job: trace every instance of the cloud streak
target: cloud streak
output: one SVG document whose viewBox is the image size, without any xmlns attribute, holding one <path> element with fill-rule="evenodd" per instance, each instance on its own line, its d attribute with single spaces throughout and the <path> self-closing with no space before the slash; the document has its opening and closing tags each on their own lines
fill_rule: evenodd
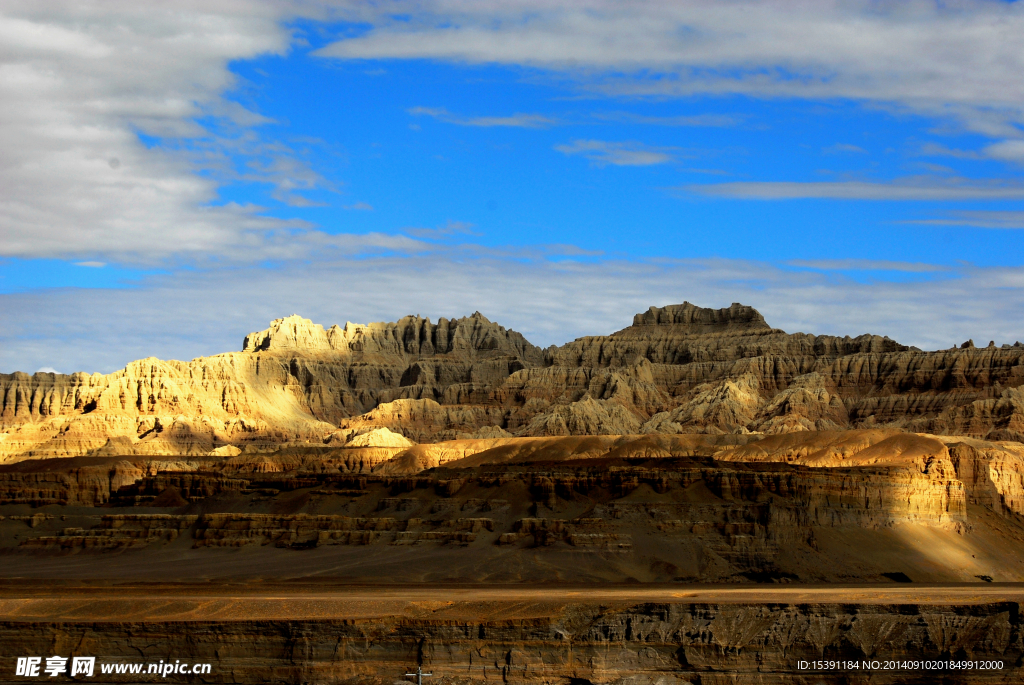
<svg viewBox="0 0 1024 685">
<path fill-rule="evenodd" d="M 846 153 L 863 154 L 868 152 L 864 149 L 855 145 L 842 143 L 838 143 L 825 148 L 821 151 L 826 154 L 842 154 Z"/>
<path fill-rule="evenodd" d="M 831 260 L 791 260 L 787 263 L 792 266 L 825 271 L 890 271 L 910 273 L 935 273 L 948 271 L 947 267 L 932 264 L 904 262 L 885 260 L 846 259 L 835 259 Z"/>
<path fill-rule="evenodd" d="M 648 166 L 662 164 L 673 161 L 678 153 L 676 148 L 662 147 L 652 147 L 636 142 L 613 142 L 597 140 L 575 140 L 570 143 L 554 146 L 555 150 L 570 156 L 579 155 L 591 161 L 596 166 Z"/>
<path fill-rule="evenodd" d="M 820 182 L 769 182 L 761 181 L 687 185 L 676 190 L 707 196 L 755 200 L 820 199 L 841 200 L 916 201 L 1024 200 L 1024 185 L 961 183 L 957 184 L 911 179 L 888 183 L 856 181 Z"/>
<path fill-rule="evenodd" d="M 416 227 L 404 229 L 405 232 L 420 239 L 431 240 L 450 240 L 458 236 L 480 236 L 482 234 L 473 230 L 474 225 L 470 223 L 453 221 L 449 221 L 443 226 L 436 228 L 418 228 Z"/>
<path fill-rule="evenodd" d="M 653 116 L 641 115 L 629 112 L 609 112 L 596 114 L 593 116 L 599 120 L 648 125 L 675 127 L 728 127 L 735 126 L 741 123 L 744 118 L 734 115 L 705 114 L 695 115 L 671 116 Z"/>
<path fill-rule="evenodd" d="M 554 119 L 538 114 L 515 113 L 509 116 L 493 116 L 467 117 L 454 114 L 443 108 L 430 108 L 421 106 L 408 109 L 409 114 L 416 116 L 429 116 L 446 123 L 462 126 L 480 127 L 546 128 L 557 123 Z"/>
</svg>

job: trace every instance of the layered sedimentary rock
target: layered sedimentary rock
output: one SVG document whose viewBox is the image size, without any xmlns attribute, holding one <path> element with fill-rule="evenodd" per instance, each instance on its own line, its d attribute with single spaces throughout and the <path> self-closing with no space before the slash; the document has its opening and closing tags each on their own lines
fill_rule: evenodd
<svg viewBox="0 0 1024 685">
<path fill-rule="evenodd" d="M 543 581 L 834 582 L 887 582 L 890 577 L 925 582 L 1022 581 L 1024 533 L 1024 449 L 976 439 L 920 436 L 888 428 L 771 435 L 658 435 L 472 439 L 407 447 L 290 448 L 277 454 L 162 461 L 90 458 L 93 463 L 60 471 L 60 459 L 22 461 L 0 468 L 0 548 L 6 548 L 5 573 L 19 575 L 21 554 L 83 558 L 98 550 L 136 550 L 147 561 L 142 568 L 130 559 L 104 562 L 101 574 L 164 573 L 160 559 L 187 564 L 189 576 L 295 573 L 295 561 L 266 555 L 304 549 L 301 573 L 328 573 L 354 580 L 539 582 Z M 232 561 L 215 554 L 237 548 L 263 551 Z M 54 573 L 74 575 L 86 559 L 54 566 Z M 30 507 L 47 507 L 36 518 Z M 388 449 L 390 458 L 372 458 Z"/>
<path fill-rule="evenodd" d="M 22 543 L 26 548 L 59 549 L 63 551 L 121 549 L 136 547 L 142 547 L 155 542 L 165 542 L 175 540 L 181 532 L 189 529 L 197 521 L 197 516 L 151 515 L 101 515 L 101 525 L 91 528 L 69 527 L 64 529 L 57 535 L 45 535 L 26 538 Z"/>
<path fill-rule="evenodd" d="M 791 334 L 770 327 L 755 309 L 737 304 L 716 311 L 684 303 L 639 313 L 631 326 L 610 335 L 581 338 L 557 348 L 541 349 L 477 313 L 462 319 L 403 318 L 396 323 L 323 327 L 296 316 L 275 320 L 268 329 L 245 336 L 243 350 L 184 362 L 143 359 L 113 374 L 0 374 L 0 458 L 8 461 L 36 457 L 210 455 L 268 452 L 295 445 L 343 444 L 378 427 L 420 443 L 475 437 L 620 434 L 777 433 L 887 427 L 917 432 L 1016 441 L 1024 436 L 1024 346 L 962 347 L 927 353 L 879 336 L 844 337 Z"/>
</svg>

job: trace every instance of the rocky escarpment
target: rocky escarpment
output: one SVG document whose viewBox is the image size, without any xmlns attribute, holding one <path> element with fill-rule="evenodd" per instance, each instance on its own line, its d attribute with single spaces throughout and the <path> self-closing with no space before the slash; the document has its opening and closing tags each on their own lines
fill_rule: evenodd
<svg viewBox="0 0 1024 685">
<path fill-rule="evenodd" d="M 113 374 L 0 374 L 0 458 L 10 461 L 36 457 L 214 455 L 224 451 L 269 452 L 293 445 L 344 444 L 358 434 L 384 427 L 418 443 L 477 437 L 621 434 L 778 433 L 884 427 L 927 433 L 1015 441 L 1024 439 L 1024 345 L 955 348 L 927 353 L 879 336 L 842 337 L 789 333 L 770 327 L 754 308 L 736 304 L 724 309 L 705 309 L 686 303 L 640 312 L 631 326 L 610 335 L 587 337 L 543 351 L 479 314 L 460 319 L 403 318 L 396 323 L 323 327 L 296 316 L 275 320 L 268 329 L 247 335 L 242 351 L 182 362 L 143 359 Z"/>
<path fill-rule="evenodd" d="M 275 543 L 279 546 L 317 546 L 323 544 L 409 544 L 421 541 L 474 542 L 481 529 L 493 534 L 490 541 L 509 544 L 530 536 L 534 545 L 548 545 L 560 540 L 574 547 L 605 546 L 612 540 L 629 540 L 637 522 L 679 540 L 692 535 L 715 548 L 719 554 L 736 562 L 735 540 L 746 539 L 744 554 L 777 554 L 780 543 L 811 540 L 814 527 L 855 527 L 873 530 L 909 522 L 962 531 L 969 528 L 964 487 L 913 469 L 848 469 L 810 470 L 780 465 L 754 470 L 747 466 L 670 458 L 656 466 L 630 467 L 603 459 L 571 462 L 560 468 L 488 467 L 481 471 L 449 469 L 414 479 L 391 476 L 341 477 L 328 474 L 284 478 L 257 474 L 247 481 L 206 478 L 206 498 L 225 492 L 277 494 L 284 490 L 310 489 L 318 497 L 370 498 L 371 490 L 414 495 L 378 498 L 375 511 L 369 516 L 226 513 L 195 515 L 103 515 L 98 529 L 63 528 L 60 535 L 26 538 L 22 545 L 89 546 L 98 539 L 160 540 L 161 531 L 195 529 L 196 547 Z M 594 500 L 588 516 L 576 519 L 522 515 L 522 506 L 509 505 L 522 490 L 530 492 L 531 512 L 572 510 L 571 502 L 584 497 Z M 696 489 L 705 495 L 702 501 L 691 502 L 619 500 L 638 490 L 665 494 Z M 452 498 L 459 490 L 477 487 L 487 499 L 470 498 L 463 502 Z M 180 496 L 179 482 L 196 476 L 189 474 L 164 484 Z M 745 562 L 756 570 L 771 561 L 763 557 Z M 114 496 L 122 503 L 135 490 L 129 486 Z M 427 500 L 414 494 L 423 490 L 434 495 Z M 487 517 L 473 516 L 477 511 L 498 512 Z"/>
<path fill-rule="evenodd" d="M 553 578 L 578 581 L 743 582 L 757 581 L 884 582 L 891 576 L 922 582 L 1020 581 L 1024 520 L 1021 473 L 1024 456 L 1000 444 L 959 438 L 954 441 L 878 429 L 824 433 L 792 433 L 766 437 L 729 435 L 537 438 L 500 438 L 401 448 L 372 467 L 345 454 L 374 448 L 294 449 L 289 453 L 171 461 L 114 461 L 58 471 L 59 460 L 24 461 L 3 468 L 7 491 L 20 494 L 0 503 L 0 548 L 7 548 L 6 573 L 19 574 L 19 555 L 74 556 L 53 571 L 73 574 L 96 549 L 145 554 L 146 568 L 162 568 L 159 559 L 188 564 L 190 576 L 207 573 L 250 575 L 278 565 L 291 570 L 295 562 L 272 555 L 303 550 L 302 573 L 328 572 L 364 583 L 382 575 L 393 580 L 537 582 Z M 68 484 L 85 470 L 112 485 L 75 492 Z M 137 562 L 105 560 L 101 573 L 139 573 Z M 259 552 L 233 561 L 215 555 L 240 548 Z M 62 485 L 38 495 L 43 476 Z"/>
</svg>

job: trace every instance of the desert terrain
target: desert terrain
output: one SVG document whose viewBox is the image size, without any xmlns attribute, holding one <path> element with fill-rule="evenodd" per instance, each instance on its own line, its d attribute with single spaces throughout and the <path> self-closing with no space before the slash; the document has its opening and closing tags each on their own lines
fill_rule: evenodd
<svg viewBox="0 0 1024 685">
<path fill-rule="evenodd" d="M 715 310 L 686 304 L 643 311 L 625 330 L 542 349 L 479 314 L 435 323 L 422 319 L 327 328 L 293 315 L 245 337 L 240 351 L 180 362 L 144 358 L 113 374 L 0 374 L 0 625 L 7 655 L 94 649 L 111 658 L 146 655 L 212 661 L 214 673 L 188 682 L 391 682 L 419 663 L 449 682 L 784 683 L 822 682 L 818 670 L 797 669 L 797 660 L 997 659 L 1000 669 L 927 673 L 919 669 L 843 670 L 841 682 L 994 682 L 1016 682 L 1024 647 L 1019 617 L 1024 563 L 1024 345 L 965 344 L 928 353 L 879 336 L 840 337 L 782 332 L 743 304 Z"/>
</svg>

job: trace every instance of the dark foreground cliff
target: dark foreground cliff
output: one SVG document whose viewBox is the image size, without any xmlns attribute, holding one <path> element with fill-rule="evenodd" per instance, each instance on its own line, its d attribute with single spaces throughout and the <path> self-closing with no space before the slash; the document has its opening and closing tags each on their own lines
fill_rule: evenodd
<svg viewBox="0 0 1024 685">
<path fill-rule="evenodd" d="M 158 677 L 109 676 L 80 679 L 84 682 L 297 683 L 368 683 L 390 685 L 418 666 L 432 675 L 425 683 L 473 683 L 669 685 L 860 683 L 1015 683 L 1024 677 L 1021 606 L 1019 600 L 959 601 L 940 591 L 920 602 L 844 601 L 842 589 L 834 591 L 835 602 L 693 602 L 680 586 L 680 598 L 660 601 L 587 600 L 586 592 L 566 587 L 560 600 L 542 593 L 534 599 L 449 600 L 443 587 L 434 589 L 436 600 L 394 600 L 364 591 L 330 616 L 312 620 L 259 618 L 259 601 L 237 611 L 231 620 L 203 620 L 201 606 L 188 621 L 160 618 L 187 603 L 170 595 L 144 620 L 130 590 L 123 593 L 121 618 L 0 621 L 1 667 L 4 682 L 33 682 L 38 679 L 14 677 L 16 655 L 93 655 L 99 664 L 210 663 L 209 675 Z M 50 602 L 51 610 L 73 603 L 90 606 L 89 597 Z M 12 600 L 0 600 L 9 614 Z M 62 676 L 47 682 L 67 682 Z"/>
</svg>

